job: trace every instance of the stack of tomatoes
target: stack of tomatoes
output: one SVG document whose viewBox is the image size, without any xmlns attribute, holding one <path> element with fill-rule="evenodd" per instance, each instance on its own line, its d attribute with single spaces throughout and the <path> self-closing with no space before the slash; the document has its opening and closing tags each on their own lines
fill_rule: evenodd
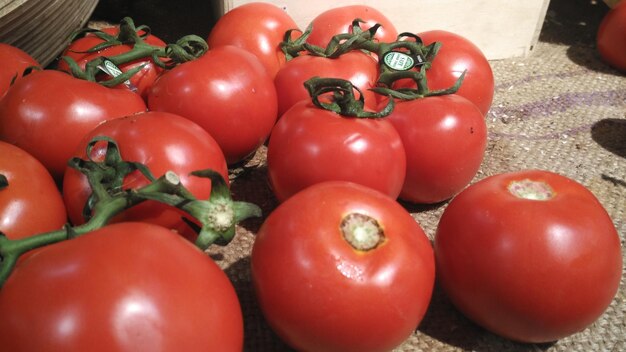
<svg viewBox="0 0 626 352">
<path fill-rule="evenodd" d="M 0 258 L 6 261 L 5 242 L 67 227 L 67 231 L 90 220 L 91 179 L 66 164 L 73 156 L 100 163 L 108 158 L 106 137 L 116 141 L 123 159 L 145 165 L 157 178 L 170 170 L 178 174 L 187 196 L 204 200 L 212 195 L 212 181 L 188 175 L 194 170 L 213 169 L 228 182 L 228 170 L 243 163 L 266 143 L 268 180 L 279 204 L 259 229 L 251 255 L 251 273 L 258 304 L 271 328 L 292 348 L 314 351 L 386 351 L 397 347 L 412 334 L 427 312 L 436 277 L 451 300 L 465 315 L 496 334 L 522 342 L 549 342 L 580 331 L 597 319 L 611 302 L 619 285 L 622 261 L 619 238 L 609 216 L 592 194 L 578 183 L 547 171 L 526 171 L 493 176 L 468 187 L 477 175 L 488 143 L 485 119 L 494 95 L 494 78 L 488 61 L 476 46 L 458 34 L 442 31 L 401 34 L 389 19 L 372 7 L 359 5 L 334 8 L 320 14 L 302 31 L 284 10 L 268 3 L 255 2 L 232 9 L 217 22 L 207 41 L 164 43 L 146 28 L 126 20 L 122 27 L 86 32 L 68 46 L 56 70 L 36 70 L 22 77 L 23 68 L 37 64 L 15 48 L 0 46 L 0 55 L 23 58 L 0 83 L 0 213 Z M 243 316 L 233 287 L 214 261 L 191 244 L 198 232 L 189 214 L 154 198 L 114 216 L 113 223 L 74 239 L 39 248 L 22 257 L 0 291 L 0 345 L 12 350 L 82 350 L 96 342 L 104 350 L 198 350 L 237 351 L 243 348 Z M 398 199 L 406 202 L 446 206 L 433 243 Z M 138 171 L 130 172 L 116 188 L 131 191 L 152 182 Z M 311 90 L 315 78 L 332 78 L 341 85 Z M 402 42 L 410 42 L 418 51 L 405 50 Z M 392 82 L 382 78 L 384 72 L 395 75 Z M 347 50 L 348 42 L 361 45 Z"/>
</svg>

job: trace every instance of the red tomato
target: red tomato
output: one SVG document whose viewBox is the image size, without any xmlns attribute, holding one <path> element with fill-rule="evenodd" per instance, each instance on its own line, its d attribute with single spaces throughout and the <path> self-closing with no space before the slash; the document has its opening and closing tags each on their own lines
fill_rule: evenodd
<svg viewBox="0 0 626 352">
<path fill-rule="evenodd" d="M 324 77 L 341 78 L 349 81 L 363 92 L 366 105 L 372 110 L 376 109 L 377 95 L 368 89 L 373 88 L 378 77 L 378 64 L 372 56 L 359 51 L 353 51 L 340 56 L 339 58 L 333 59 L 309 55 L 298 56 L 286 63 L 279 71 L 274 81 L 278 95 L 278 115 L 280 116 L 299 101 L 311 99 L 304 85 L 305 81 L 315 76 Z"/>
<path fill-rule="evenodd" d="M 196 122 L 213 136 L 220 146 L 229 164 L 239 162 L 251 154 L 265 142 L 277 118 L 277 105 L 276 90 L 272 81 L 256 57 L 245 50 L 232 46 L 222 46 L 209 51 L 199 59 L 182 64 L 163 74 L 155 83 L 148 96 L 148 107 L 154 111 L 165 111 L 177 114 Z"/>
<path fill-rule="evenodd" d="M 406 156 L 400 137 L 390 122 L 385 119 L 358 118 L 344 117 L 336 113 L 315 107 L 310 99 L 296 104 L 282 116 L 273 130 L 269 140 L 267 155 L 269 181 L 278 200 L 283 201 L 302 189 L 319 182 L 334 180 L 351 181 L 373 188 L 395 199 L 401 191 L 406 169 Z"/>
<path fill-rule="evenodd" d="M 607 13 L 600 24 L 597 34 L 597 48 L 600 55 L 605 62 L 618 70 L 626 72 L 626 2 L 622 1 Z"/>
<path fill-rule="evenodd" d="M 84 37 L 78 39 L 69 44 L 61 56 L 69 56 L 77 62 L 80 68 L 84 69 L 87 63 L 101 56 L 110 57 L 126 53 L 133 49 L 132 45 L 124 44 L 112 46 L 93 53 L 86 53 L 86 51 L 104 42 L 102 39 L 92 34 L 89 34 Z M 132 86 L 134 91 L 144 97 L 146 96 L 148 88 L 151 86 L 163 69 L 153 63 L 152 58 L 148 58 L 134 61 L 120 66 L 121 71 L 126 72 L 139 66 L 144 65 L 143 69 L 134 75 L 130 80 Z M 159 38 L 150 34 L 144 39 L 147 44 L 159 47 L 165 47 L 166 43 Z M 111 35 L 116 35 L 120 32 L 118 27 L 109 27 L 100 30 Z M 58 69 L 67 72 L 72 72 L 65 61 L 61 59 L 58 63 Z M 101 80 L 107 80 L 113 78 L 108 75 L 102 73 Z M 125 84 L 119 86 L 128 88 Z"/>
<path fill-rule="evenodd" d="M 390 351 L 409 337 L 422 320 L 430 300 L 434 283 L 434 260 L 431 244 L 420 227 L 405 209 L 393 200 L 377 191 L 349 182 L 327 182 L 313 186 L 295 195 L 272 212 L 262 226 L 255 240 L 251 256 L 251 276 L 260 307 L 271 328 L 287 343 L 298 350 L 309 351 L 360 351 Z"/>
<path fill-rule="evenodd" d="M 622 258 L 619 236 L 609 216 L 593 194 L 581 185 L 568 178 L 546 171 L 534 170 L 501 174 L 487 178 L 469 187 L 450 202 L 441 218 L 434 242 L 438 281 L 455 305 L 468 317 L 492 332 L 517 341 L 537 343 L 553 341 L 581 331 L 596 320 L 610 304 L 617 291 L 622 273 Z"/>
<path fill-rule="evenodd" d="M 155 225 L 139 223 L 122 223 L 108 226 L 77 238 L 41 248 L 37 253 L 22 260 L 0 291 L 0 343 L 6 351 L 84 351 L 89 350 L 112 351 L 241 351 L 243 347 L 243 324 L 241 310 L 234 288 L 222 270 L 205 254 L 168 230 Z"/>
<path fill-rule="evenodd" d="M 87 143 L 97 136 L 109 136 L 118 143 L 122 159 L 141 163 L 147 166 L 156 178 L 171 170 L 181 178 L 181 183 L 199 199 L 208 199 L 211 191 L 211 180 L 189 175 L 194 170 L 212 169 L 218 172 L 228 181 L 228 172 L 224 156 L 214 139 L 200 127 L 191 121 L 173 114 L 161 112 L 147 112 L 145 113 L 108 121 L 101 124 L 86 135 L 79 145 L 75 155 L 85 159 Z M 191 239 L 196 235 L 181 218 L 185 213 L 175 208 L 157 202 L 147 201 L 121 213 L 112 221 L 140 221 L 154 223 L 172 229 Z M 63 182 L 63 195 L 70 219 L 74 225 L 84 223 L 82 215 L 83 208 L 91 192 L 87 178 L 77 170 L 68 167 Z M 141 187 L 149 182 L 138 170 L 125 177 L 123 188 L 130 189 Z M 103 160 L 106 149 L 106 142 L 100 142 L 93 148 L 91 157 L 99 161 Z"/>
<path fill-rule="evenodd" d="M 399 198 L 416 203 L 436 203 L 450 198 L 459 192 L 469 184 L 479 169 L 483 159 L 487 142 L 487 128 L 481 111 L 470 101 L 458 95 L 453 94 L 406 101 L 397 102 L 393 111 L 388 118 L 400 135 L 407 156 L 406 177 Z"/>
<path fill-rule="evenodd" d="M 32 66 L 39 67 L 39 63 L 27 53 L 20 49 L 11 45 L 3 43 L 0 43 L 0 65 L 2 65 L 2 70 L 0 70 L 0 97 L 1 99 L 9 88 L 14 78 L 21 78 L 25 69 Z"/>
<path fill-rule="evenodd" d="M 0 232 L 4 233 L 9 239 L 17 239 L 62 228 L 67 221 L 67 216 L 61 195 L 53 179 L 43 165 L 28 153 L 13 145 L 0 141 L 0 175 L 4 175 L 7 179 L 9 184 L 6 188 L 0 190 Z"/>
<path fill-rule="evenodd" d="M 34 72 L 18 81 L 0 102 L 0 139 L 20 147 L 38 159 L 49 171 L 56 181 L 60 181 L 68 161 L 73 155 L 79 142 L 85 134 L 103 121 L 145 111 L 147 106 L 139 96 L 128 91 L 107 88 L 95 83 L 74 78 L 65 73 L 52 70 L 38 72 Z"/>
<path fill-rule="evenodd" d="M 230 45 L 237 46 L 254 54 L 265 67 L 270 77 L 274 77 L 280 68 L 285 62 L 286 58 L 279 45 L 283 41 L 285 33 L 289 30 L 299 28 L 294 20 L 281 8 L 270 3 L 254 2 L 241 5 L 231 10 L 222 16 L 212 28 L 207 40 L 209 47 L 214 48 L 219 46 Z"/>
<path fill-rule="evenodd" d="M 314 18 L 311 23 L 313 27 L 310 35 L 307 40 L 308 43 L 325 48 L 334 35 L 352 32 L 352 22 L 356 19 L 360 19 L 364 21 L 361 25 L 362 30 L 366 30 L 372 27 L 376 24 L 381 24 L 381 27 L 378 29 L 374 38 L 382 42 L 393 42 L 397 40 L 398 33 L 395 27 L 392 23 L 386 16 L 376 9 L 369 6 L 361 5 L 350 5 L 346 6 L 336 7 L 323 12 Z"/>
<path fill-rule="evenodd" d="M 426 75 L 428 82 L 428 86 L 431 91 L 445 89 L 452 87 L 464 71 L 466 71 L 462 85 L 456 94 L 464 97 L 471 101 L 486 115 L 492 104 L 494 92 L 494 78 L 490 64 L 480 49 L 467 39 L 454 33 L 440 30 L 434 30 L 416 34 L 423 40 L 425 45 L 429 45 L 435 42 L 440 42 L 442 46 L 432 63 L 432 67 L 427 71 Z M 400 86 L 415 86 L 414 82 L 407 83 L 407 80 L 402 80 Z"/>
</svg>

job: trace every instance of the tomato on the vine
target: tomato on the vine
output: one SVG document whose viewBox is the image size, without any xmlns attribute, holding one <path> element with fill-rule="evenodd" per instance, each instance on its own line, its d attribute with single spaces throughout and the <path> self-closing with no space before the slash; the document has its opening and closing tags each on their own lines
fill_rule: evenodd
<svg viewBox="0 0 626 352">
<path fill-rule="evenodd" d="M 406 155 L 401 139 L 391 122 L 384 118 L 368 118 L 346 117 L 334 112 L 316 107 L 310 98 L 297 103 L 280 118 L 273 130 L 269 140 L 267 153 L 268 175 L 274 193 L 279 201 L 283 201 L 299 191 L 311 185 L 324 181 L 338 180 L 355 182 L 375 189 L 395 199 L 399 195 L 405 177 L 406 165 Z"/>
<path fill-rule="evenodd" d="M 211 134 L 222 150 L 229 165 L 238 162 L 250 155 L 265 142 L 277 118 L 277 104 L 276 89 L 271 78 L 257 58 L 246 50 L 232 46 L 221 46 L 210 50 L 198 59 L 181 64 L 159 77 L 148 94 L 148 105 L 150 110 L 174 113 L 194 121 Z"/>
<path fill-rule="evenodd" d="M 318 15 L 311 21 L 312 29 L 310 36 L 307 38 L 307 42 L 314 45 L 322 47 L 326 47 L 332 38 L 337 34 L 352 33 L 352 24 L 355 19 L 359 19 L 363 21 L 360 26 L 362 30 L 366 30 L 377 24 L 382 26 L 377 30 L 374 38 L 381 42 L 394 42 L 397 38 L 398 32 L 394 25 L 385 15 L 375 8 L 364 5 L 346 5 L 332 8 L 323 12 Z"/>
<path fill-rule="evenodd" d="M 57 69 L 66 72 L 71 72 L 68 64 L 62 57 L 67 56 L 75 60 L 79 67 L 84 70 L 87 63 L 101 56 L 108 57 L 119 55 L 129 52 L 133 47 L 129 44 L 124 44 L 114 45 L 91 53 L 86 51 L 104 42 L 104 40 L 93 34 L 89 34 L 76 40 L 69 44 L 61 55 L 61 58 L 58 63 Z M 126 72 L 136 67 L 143 66 L 143 68 L 129 79 L 132 89 L 138 94 L 145 98 L 148 90 L 163 70 L 152 61 L 152 57 L 133 61 L 118 67 L 122 72 Z M 148 44 L 159 47 L 165 47 L 166 43 L 152 34 L 148 34 L 143 40 Z M 119 33 L 119 27 L 107 27 L 100 30 L 105 33 L 114 36 Z M 104 80 L 112 78 L 103 72 L 100 76 Z M 123 84 L 120 87 L 131 89 Z"/>
<path fill-rule="evenodd" d="M 405 209 L 392 199 L 377 191 L 353 183 L 336 181 L 317 184 L 298 193 L 277 207 L 268 217 L 257 234 L 251 256 L 251 275 L 259 305 L 270 327 L 289 345 L 302 351 L 390 351 L 407 339 L 421 322 L 429 304 L 434 284 L 434 259 L 431 244 L 418 224 Z"/>
<path fill-rule="evenodd" d="M 129 222 L 111 225 L 75 238 L 38 249 L 37 253 L 21 260 L 0 291 L 0 345 L 6 351 L 85 351 L 95 349 L 105 351 L 241 351 L 243 347 L 243 319 L 237 295 L 227 276 L 207 255 L 167 229 L 155 225 Z"/>
<path fill-rule="evenodd" d="M 228 171 L 224 156 L 214 139 L 198 125 L 187 119 L 173 114 L 162 112 L 148 112 L 104 122 L 86 135 L 73 154 L 86 159 L 86 147 L 93 138 L 99 136 L 106 136 L 117 141 L 122 160 L 143 163 L 157 178 L 169 171 L 173 171 L 179 176 L 182 184 L 198 199 L 208 199 L 211 191 L 211 180 L 189 175 L 193 171 L 211 169 L 220 173 L 228 183 Z M 153 201 L 146 201 L 117 215 L 112 221 L 143 221 L 157 224 L 176 231 L 190 239 L 195 238 L 195 233 L 183 219 L 184 211 Z M 85 221 L 83 217 L 83 209 L 91 192 L 91 188 L 86 177 L 77 170 L 67 167 L 63 181 L 63 196 L 70 219 L 74 225 L 81 224 Z M 150 181 L 138 171 L 134 171 L 124 178 L 123 189 L 133 189 L 147 185 Z M 90 158 L 97 161 L 103 161 L 107 148 L 107 143 L 103 141 L 95 144 L 91 151 Z"/>
<path fill-rule="evenodd" d="M 598 319 L 610 304 L 618 289 L 622 275 L 622 256 L 619 236 L 609 215 L 592 193 L 579 183 L 555 173 L 539 170 L 529 170 L 501 174 L 489 177 L 470 186 L 451 201 L 441 217 L 434 242 L 438 281 L 455 306 L 472 320 L 490 331 L 516 341 L 538 343 L 554 341 L 581 331 Z"/>
<path fill-rule="evenodd" d="M 95 83 L 74 78 L 66 73 L 54 70 L 35 71 L 16 82 L 0 102 L 0 139 L 20 147 L 38 159 L 49 171 L 56 181 L 60 181 L 68 160 L 73 156 L 77 146 L 83 136 L 103 121 L 145 111 L 146 105 L 140 96 L 129 91 L 107 88 Z"/>
<path fill-rule="evenodd" d="M 626 72 L 626 2 L 621 1 L 606 14 L 599 26 L 596 39 L 598 52 L 603 60 L 610 65 L 618 70 Z"/>
<path fill-rule="evenodd" d="M 278 96 L 278 116 L 280 116 L 299 101 L 310 99 L 309 94 L 303 85 L 305 81 L 316 76 L 338 78 L 348 80 L 364 94 L 365 103 L 373 111 L 376 107 L 377 96 L 370 89 L 374 87 L 378 76 L 378 64 L 372 56 L 359 51 L 353 51 L 344 54 L 334 59 L 311 55 L 304 55 L 298 56 L 287 62 L 278 72 L 274 80 Z"/>
<path fill-rule="evenodd" d="M 0 99 L 6 93 L 14 79 L 18 79 L 21 78 L 25 70 L 30 67 L 39 67 L 39 63 L 26 52 L 14 46 L 0 42 L 0 65 L 2 65 L 2 70 L 0 70 Z"/>
<path fill-rule="evenodd" d="M 60 229 L 67 223 L 67 215 L 60 192 L 51 176 L 43 165 L 39 161 L 29 154 L 16 146 L 0 141 L 0 174 L 6 178 L 8 185 L 4 187 L 0 186 L 0 232 L 4 234 L 11 239 L 18 239 L 41 233 Z"/>
<path fill-rule="evenodd" d="M 447 89 L 453 86 L 465 71 L 465 76 L 457 94 L 466 98 L 472 102 L 486 115 L 492 104 L 494 93 L 494 78 L 491 66 L 482 52 L 474 43 L 459 35 L 451 32 L 440 30 L 425 31 L 417 34 L 426 46 L 438 41 L 442 46 L 432 62 L 432 67 L 425 72 L 428 82 L 428 87 L 431 91 Z M 407 80 L 401 80 L 396 87 L 415 87 L 415 83 Z"/>
<path fill-rule="evenodd" d="M 259 59 L 266 69 L 272 79 L 285 62 L 286 58 L 280 47 L 282 41 L 287 30 L 298 29 L 297 23 L 282 9 L 272 3 L 254 2 L 238 6 L 223 15 L 212 28 L 207 40 L 209 47 L 214 48 L 225 45 L 231 45 L 239 47 L 252 53 Z"/>
<path fill-rule="evenodd" d="M 450 94 L 397 102 L 388 119 L 399 133 L 406 152 L 406 178 L 399 198 L 416 203 L 436 203 L 449 199 L 467 186 L 478 172 L 483 159 L 487 143 L 487 127 L 481 112 L 472 102 L 456 94 Z"/>
</svg>

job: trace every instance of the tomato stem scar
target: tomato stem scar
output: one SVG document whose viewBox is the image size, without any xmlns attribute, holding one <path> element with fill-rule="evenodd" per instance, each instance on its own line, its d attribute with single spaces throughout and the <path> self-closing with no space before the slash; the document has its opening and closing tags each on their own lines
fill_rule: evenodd
<svg viewBox="0 0 626 352">
<path fill-rule="evenodd" d="M 556 194 L 552 188 L 546 183 L 541 181 L 535 181 L 528 179 L 524 179 L 511 182 L 507 188 L 510 193 L 516 197 L 524 199 L 542 201 L 546 201 L 553 198 Z"/>
<path fill-rule="evenodd" d="M 367 215 L 356 213 L 350 213 L 343 218 L 340 227 L 342 233 L 345 240 L 355 249 L 361 251 L 368 251 L 377 247 L 386 239 L 383 231 L 377 220 Z"/>
</svg>

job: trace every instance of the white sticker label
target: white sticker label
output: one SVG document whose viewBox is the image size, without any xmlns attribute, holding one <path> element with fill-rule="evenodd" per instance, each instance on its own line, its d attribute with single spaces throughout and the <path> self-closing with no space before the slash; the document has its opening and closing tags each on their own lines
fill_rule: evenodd
<svg viewBox="0 0 626 352">
<path fill-rule="evenodd" d="M 415 66 L 415 60 L 410 56 L 404 53 L 400 52 L 390 52 L 384 55 L 384 61 L 385 65 L 394 70 L 401 71 L 405 71 L 410 69 Z"/>
<path fill-rule="evenodd" d="M 107 74 L 113 77 L 116 77 L 122 74 L 123 72 L 117 65 L 110 60 L 104 58 L 103 65 L 99 65 L 98 68 Z M 129 80 L 127 80 L 123 83 L 132 90 L 136 90 L 136 89 Z"/>
</svg>

